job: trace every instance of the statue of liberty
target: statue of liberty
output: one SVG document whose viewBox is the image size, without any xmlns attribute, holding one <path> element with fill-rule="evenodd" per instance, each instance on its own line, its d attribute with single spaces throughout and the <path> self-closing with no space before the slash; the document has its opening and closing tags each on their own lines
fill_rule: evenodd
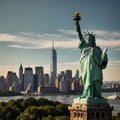
<svg viewBox="0 0 120 120">
<path fill-rule="evenodd" d="M 105 69 L 107 65 L 108 60 L 107 55 L 107 49 L 104 49 L 104 51 L 100 50 L 102 49 L 96 45 L 95 36 L 93 33 L 88 33 L 90 32 L 85 33 L 85 35 L 82 35 L 79 23 L 79 20 L 81 20 L 81 17 L 78 15 L 80 14 L 79 12 L 75 12 L 74 20 L 76 27 L 76 31 L 78 32 L 79 40 L 79 45 L 78 45 L 81 52 L 80 63 L 80 69 L 82 76 L 82 81 L 84 89 L 83 92 L 82 97 L 81 95 L 80 99 L 84 98 L 83 99 L 93 98 L 97 99 L 102 98 L 102 90 L 103 76 L 102 69 Z"/>
</svg>

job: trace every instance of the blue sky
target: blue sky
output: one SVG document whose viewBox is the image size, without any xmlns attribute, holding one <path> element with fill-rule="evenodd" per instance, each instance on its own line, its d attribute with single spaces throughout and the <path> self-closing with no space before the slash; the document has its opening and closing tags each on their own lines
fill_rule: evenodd
<svg viewBox="0 0 120 120">
<path fill-rule="evenodd" d="M 74 73 L 76 69 L 79 69 L 79 64 L 80 52 L 77 47 L 78 41 L 77 33 L 75 31 L 75 27 L 72 19 L 75 11 L 80 11 L 82 20 L 80 21 L 82 32 L 87 30 L 96 34 L 96 44 L 102 48 L 108 47 L 108 53 L 109 61 L 108 66 L 104 72 L 104 80 L 120 80 L 120 73 L 119 75 L 120 69 L 120 15 L 119 17 L 120 10 L 119 6 L 120 2 L 119 0 L 86 0 L 0 0 L 0 59 L 0 75 L 6 76 L 8 70 L 12 70 L 18 74 L 18 68 L 20 63 L 22 63 L 24 67 L 29 66 L 33 67 L 33 71 L 35 66 L 43 66 L 45 72 L 49 73 L 50 53 L 53 39 L 54 41 L 55 48 L 57 52 L 58 66 L 58 74 L 61 70 L 72 69 Z"/>
</svg>

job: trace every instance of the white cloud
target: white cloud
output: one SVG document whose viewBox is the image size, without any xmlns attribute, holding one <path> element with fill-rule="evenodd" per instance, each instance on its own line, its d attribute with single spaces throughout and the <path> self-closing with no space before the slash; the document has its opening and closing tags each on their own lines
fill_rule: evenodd
<svg viewBox="0 0 120 120">
<path fill-rule="evenodd" d="M 98 35 L 102 37 L 115 38 L 119 38 L 120 40 L 120 32 L 114 31 L 105 31 L 97 30 L 93 30 L 93 31 L 96 35 L 97 37 Z M 91 31 L 92 31 L 92 30 L 91 29 Z"/>
<path fill-rule="evenodd" d="M 99 37 L 96 41 L 96 42 L 98 46 L 110 47 L 114 48 L 112 47 L 119 47 L 120 45 L 120 40 L 116 40 L 108 39 L 110 40 L 99 39 Z"/>
<path fill-rule="evenodd" d="M 71 35 L 77 35 L 77 33 L 74 29 L 74 32 L 73 30 L 69 30 L 59 29 L 61 30 L 57 30 L 61 33 Z"/>
<path fill-rule="evenodd" d="M 52 41 L 54 41 L 56 49 L 57 47 L 60 48 L 76 48 L 78 44 L 78 41 L 77 32 L 72 30 L 64 30 L 60 29 L 62 30 L 58 30 L 58 33 L 52 34 L 46 33 L 42 34 L 32 33 L 24 33 L 24 32 L 14 35 L 16 34 L 1 33 L 0 36 L 0 42 L 6 42 L 9 48 L 10 47 L 25 49 L 39 49 L 50 48 L 52 45 Z M 96 34 L 97 34 L 96 38 L 96 42 L 98 46 L 109 47 L 119 47 L 120 45 L 120 33 L 118 32 L 101 31 L 99 30 L 89 30 L 92 31 Z"/>
</svg>

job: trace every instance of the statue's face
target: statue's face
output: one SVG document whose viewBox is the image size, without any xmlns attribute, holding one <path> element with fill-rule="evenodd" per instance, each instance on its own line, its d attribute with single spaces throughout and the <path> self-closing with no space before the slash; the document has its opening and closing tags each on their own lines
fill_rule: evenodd
<svg viewBox="0 0 120 120">
<path fill-rule="evenodd" d="M 91 47 L 93 47 L 95 44 L 95 37 L 92 35 L 90 34 L 86 36 L 86 43 Z"/>
</svg>

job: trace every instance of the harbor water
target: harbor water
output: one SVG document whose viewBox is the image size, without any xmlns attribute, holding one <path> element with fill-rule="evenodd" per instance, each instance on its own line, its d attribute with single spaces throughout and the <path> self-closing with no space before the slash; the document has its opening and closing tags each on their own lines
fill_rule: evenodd
<svg viewBox="0 0 120 120">
<path fill-rule="evenodd" d="M 58 101 L 62 103 L 72 104 L 74 99 L 79 97 L 81 95 L 22 95 L 20 96 L 14 96 L 4 97 L 0 97 L 0 102 L 5 101 L 3 102 L 7 102 L 13 99 L 13 100 L 20 99 L 21 98 L 26 99 L 30 97 L 33 97 L 37 99 L 40 98 L 45 98 L 49 100 Z M 112 99 L 108 99 L 109 105 L 114 107 L 114 109 L 112 113 L 114 115 L 116 115 L 119 111 L 120 113 L 120 99 L 116 100 L 115 99 L 111 97 L 111 98 Z M 103 97 L 108 98 L 110 98 L 111 95 L 112 97 L 112 93 L 103 93 Z"/>
</svg>

